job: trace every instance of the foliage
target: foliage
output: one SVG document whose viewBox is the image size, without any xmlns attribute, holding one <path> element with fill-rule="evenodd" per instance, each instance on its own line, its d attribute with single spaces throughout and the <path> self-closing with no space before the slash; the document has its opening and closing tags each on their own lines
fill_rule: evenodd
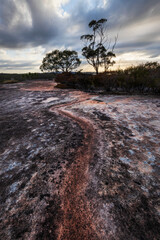
<svg viewBox="0 0 160 240">
<path fill-rule="evenodd" d="M 56 76 L 55 75 L 54 73 L 33 73 L 17 74 L 12 74 L 6 73 L 8 74 L 1 73 L 0 76 L 0 84 L 10 83 L 14 83 L 19 82 L 30 80 L 54 80 L 52 79 Z"/>
<path fill-rule="evenodd" d="M 71 74 L 73 73 L 64 73 L 57 75 L 55 79 L 56 82 L 62 84 L 63 86 L 67 86 L 67 88 L 79 89 L 86 90 L 86 89 L 88 90 L 92 88 L 92 76 L 91 74 L 79 73 Z M 59 87 L 59 85 L 56 86 Z"/>
<path fill-rule="evenodd" d="M 160 64 L 156 62 L 148 62 L 148 63 L 133 67 L 130 67 L 125 70 L 117 70 L 119 71 L 101 73 L 97 75 L 86 74 L 82 73 L 71 74 L 61 74 L 56 76 L 56 82 L 66 85 L 68 89 L 69 88 L 84 89 L 82 90 L 93 91 L 102 90 L 106 92 L 121 93 L 153 93 L 160 94 Z"/>
<path fill-rule="evenodd" d="M 59 83 L 54 87 L 57 88 L 61 89 L 65 89 L 70 88 L 68 86 L 64 84 Z"/>
<path fill-rule="evenodd" d="M 76 68 L 80 65 L 81 61 L 79 60 L 78 55 L 76 51 L 66 50 L 63 51 L 55 50 L 53 52 L 47 53 L 42 62 L 42 64 L 40 67 L 41 71 L 50 71 L 59 72 L 57 71 L 64 72 L 69 72 Z"/>
<path fill-rule="evenodd" d="M 124 70 L 124 75 L 127 79 L 128 85 L 130 89 L 136 89 L 141 92 L 148 91 L 151 89 L 154 89 L 154 91 L 158 90 L 160 82 L 160 64 L 156 62 L 148 62 L 144 64 L 140 64 L 139 66 L 133 67 L 129 67 L 128 69 Z"/>
<path fill-rule="evenodd" d="M 82 50 L 82 54 L 86 59 L 89 64 L 94 68 L 97 74 L 100 66 L 103 66 L 105 71 L 107 71 L 107 69 L 115 63 L 112 59 L 114 57 L 116 57 L 114 53 L 113 52 L 117 39 L 116 39 L 115 43 L 112 48 L 113 49 L 109 51 L 110 45 L 110 43 L 107 36 L 106 29 L 106 25 L 107 19 L 101 19 L 97 21 L 96 20 L 92 20 L 88 25 L 91 29 L 92 27 L 92 34 L 81 35 L 81 40 L 83 40 L 85 45 Z"/>
</svg>

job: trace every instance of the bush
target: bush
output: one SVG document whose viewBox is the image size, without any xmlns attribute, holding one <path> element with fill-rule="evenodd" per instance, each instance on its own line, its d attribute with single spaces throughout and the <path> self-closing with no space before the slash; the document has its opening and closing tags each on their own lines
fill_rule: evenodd
<svg viewBox="0 0 160 240">
<path fill-rule="evenodd" d="M 53 80 L 55 78 L 56 74 L 54 73 L 34 73 L 18 74 L 0 73 L 0 84 L 3 84 L 6 80 L 7 82 L 5 83 L 13 83 L 25 81 L 30 80 Z"/>
<path fill-rule="evenodd" d="M 70 87 L 67 87 L 67 85 L 59 83 L 59 84 L 56 85 L 55 88 L 66 89 Z"/>
<path fill-rule="evenodd" d="M 59 83 L 64 84 L 68 87 L 70 88 L 81 89 L 89 89 L 93 88 L 94 84 L 92 79 L 91 76 L 91 75 L 80 73 L 73 74 L 71 73 L 61 73 L 63 74 L 58 74 L 55 79 L 56 82 Z"/>
<path fill-rule="evenodd" d="M 82 73 L 78 73 L 74 74 L 70 73 L 63 73 L 56 76 L 56 82 L 64 84 L 69 88 L 73 88 L 85 90 L 93 90 L 91 91 L 99 90 L 103 90 L 107 92 L 112 92 L 119 93 L 117 92 L 138 93 L 160 93 L 160 65 L 156 62 L 151 62 L 134 67 L 130 67 L 125 70 L 120 70 L 112 72 L 101 73 L 97 75 L 86 74 Z"/>
</svg>

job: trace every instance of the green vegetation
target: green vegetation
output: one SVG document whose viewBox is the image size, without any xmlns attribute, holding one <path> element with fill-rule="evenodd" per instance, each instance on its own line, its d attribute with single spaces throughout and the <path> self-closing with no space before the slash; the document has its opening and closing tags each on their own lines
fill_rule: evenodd
<svg viewBox="0 0 160 240">
<path fill-rule="evenodd" d="M 56 76 L 55 75 L 54 73 L 34 73 L 18 74 L 5 74 L 1 73 L 0 76 L 0 84 L 5 84 L 9 83 L 7 84 L 13 83 L 22 82 L 26 80 L 54 80 L 52 79 Z"/>
<path fill-rule="evenodd" d="M 76 51 L 66 50 L 63 51 L 55 50 L 51 52 L 46 54 L 46 56 L 43 60 L 42 64 L 40 67 L 41 71 L 52 71 L 57 72 L 61 71 L 62 72 L 69 72 L 76 68 L 80 65 L 81 61 L 79 60 L 78 55 Z"/>
<path fill-rule="evenodd" d="M 87 62 L 93 67 L 96 72 L 97 75 L 100 67 L 104 67 L 104 70 L 107 71 L 110 65 L 111 66 L 116 62 L 112 61 L 112 57 L 116 57 L 113 51 L 116 44 L 117 39 L 116 37 L 115 43 L 112 48 L 112 50 L 109 50 L 110 46 L 110 42 L 108 38 L 108 35 L 106 31 L 106 25 L 107 19 L 101 19 L 97 21 L 93 20 L 91 21 L 88 26 L 92 29 L 92 34 L 81 35 L 81 40 L 85 41 L 84 42 L 85 47 L 83 47 L 82 51 L 82 55 L 86 58 Z"/>
<path fill-rule="evenodd" d="M 97 75 L 78 73 L 74 74 L 70 73 L 65 74 L 65 73 L 56 76 L 56 82 L 63 84 L 63 87 L 66 86 L 70 88 L 74 88 L 79 89 L 97 91 L 102 90 L 103 92 L 124 93 L 153 93 L 160 94 L 160 64 L 156 62 L 149 62 L 135 67 L 130 67 L 125 70 L 120 70 L 118 71 L 101 73 Z"/>
<path fill-rule="evenodd" d="M 92 34 L 88 34 L 84 35 L 81 36 L 81 40 L 83 40 L 85 45 L 82 50 L 82 54 L 86 59 L 89 64 L 93 67 L 97 74 L 98 74 L 99 67 L 104 67 L 104 70 L 107 71 L 109 67 L 113 65 L 116 62 L 111 59 L 117 56 L 113 53 L 116 43 L 117 39 L 116 37 L 115 42 L 110 51 L 110 40 L 108 39 L 108 35 L 106 31 L 106 25 L 107 19 L 101 19 L 97 21 L 93 20 L 91 21 L 88 26 L 92 29 Z M 78 53 L 75 51 L 67 50 L 61 51 L 57 49 L 49 53 L 47 53 L 42 62 L 42 64 L 40 67 L 41 71 L 56 72 L 54 73 L 61 72 L 70 72 L 78 67 L 81 63 L 80 59 L 78 57 Z"/>
</svg>

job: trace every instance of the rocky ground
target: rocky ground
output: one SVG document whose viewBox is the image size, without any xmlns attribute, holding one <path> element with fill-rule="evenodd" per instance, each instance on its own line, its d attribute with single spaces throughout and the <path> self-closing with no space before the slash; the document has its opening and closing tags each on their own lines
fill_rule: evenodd
<svg viewBox="0 0 160 240">
<path fill-rule="evenodd" d="M 0 147 L 0 239 L 5 240 L 23 239 L 30 240 L 48 239 L 67 240 L 156 240 L 160 239 L 160 233 L 159 216 L 160 212 L 159 203 L 159 183 L 158 176 L 160 153 L 160 98 L 149 96 L 124 96 L 91 94 L 73 90 L 63 90 L 54 88 L 55 84 L 50 81 L 27 81 L 29 82 L 9 85 L 0 85 L 0 130 L 1 134 Z"/>
</svg>

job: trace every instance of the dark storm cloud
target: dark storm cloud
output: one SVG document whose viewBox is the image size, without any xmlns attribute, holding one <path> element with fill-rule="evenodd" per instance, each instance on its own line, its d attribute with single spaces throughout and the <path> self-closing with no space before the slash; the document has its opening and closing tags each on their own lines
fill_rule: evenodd
<svg viewBox="0 0 160 240">
<path fill-rule="evenodd" d="M 87 5 L 84 0 L 78 0 L 72 9 L 72 17 L 75 21 L 84 22 L 87 24 L 90 20 L 95 19 L 105 18 L 106 17 L 109 21 L 109 23 L 116 27 L 117 25 L 124 26 L 131 24 L 133 22 L 137 22 L 144 19 L 151 18 L 157 16 L 159 16 L 160 8 L 160 1 L 158 0 L 108 0 L 106 6 L 100 7 L 96 7 L 100 1 L 93 0 L 95 7 L 90 10 L 88 10 Z"/>
<path fill-rule="evenodd" d="M 109 2 L 109 6 L 107 10 L 108 15 L 114 24 L 115 25 L 119 24 L 122 26 L 130 25 L 130 24 L 138 22 L 144 19 L 151 18 L 157 16 L 159 16 L 160 7 L 160 3 L 159 0 L 116 0 L 112 1 L 110 0 Z"/>
<path fill-rule="evenodd" d="M 115 0 L 109 0 L 105 8 L 94 8 L 89 11 L 88 12 L 86 7 L 83 3 L 84 1 L 82 0 L 78 2 L 76 10 L 72 16 L 74 22 L 79 21 L 80 24 L 83 25 L 83 34 L 87 32 L 88 28 L 87 23 L 93 19 L 108 18 L 108 27 L 109 31 L 114 37 L 118 32 L 119 36 L 117 48 L 125 49 L 125 51 L 132 51 L 136 47 L 143 50 L 144 47 L 151 46 L 151 50 L 155 44 L 158 46 L 160 39 L 160 32 L 158 28 L 160 21 L 160 0 Z M 139 33 L 137 29 L 141 26 L 143 29 L 143 33 Z M 160 52 L 156 55 L 160 55 Z M 159 48 L 156 49 L 159 51 Z"/>
<path fill-rule="evenodd" d="M 28 46 L 36 46 L 40 45 L 45 44 L 51 39 L 58 35 L 59 30 L 58 21 L 61 25 L 61 22 L 56 13 L 54 8 L 50 9 L 49 8 L 44 8 L 43 4 L 43 0 L 23 0 L 19 1 L 19 0 L 14 1 L 10 0 L 0 0 L 0 46 L 8 48 L 18 48 Z"/>
<path fill-rule="evenodd" d="M 73 10 L 72 18 L 72 22 L 77 23 L 81 26 L 81 30 L 79 35 L 87 33 L 89 31 L 88 27 L 88 23 L 93 19 L 108 18 L 108 26 L 109 34 L 114 42 L 114 36 L 119 35 L 116 50 L 117 53 L 121 53 L 135 51 L 142 51 L 149 55 L 153 58 L 160 56 L 160 46 L 159 48 L 160 36 L 159 26 L 160 20 L 160 1 L 158 0 L 109 0 L 107 3 L 106 7 L 94 7 L 88 11 L 87 4 L 82 0 L 75 4 Z M 95 3 L 96 6 L 96 0 Z"/>
<path fill-rule="evenodd" d="M 156 25 L 159 20 L 160 23 L 160 0 L 108 0 L 105 7 L 102 0 L 76 0 L 78 1 L 71 0 L 67 5 L 63 4 L 64 10 L 68 11 L 69 16 L 66 18 L 61 17 L 58 13 L 55 5 L 49 3 L 57 1 L 45 0 L 0 0 L 0 47 L 11 48 L 19 48 L 43 45 L 48 49 L 51 48 L 64 46 L 68 48 L 69 47 L 79 50 L 81 46 L 80 40 L 80 36 L 88 32 L 88 23 L 93 19 L 108 18 L 108 25 L 110 30 L 114 36 L 119 32 L 119 38 L 117 46 L 118 51 L 121 52 L 133 51 L 136 49 L 140 49 L 148 51 L 153 56 L 158 55 L 159 47 L 160 32 L 156 27 L 152 29 L 152 26 Z M 143 25 L 148 20 L 148 28 L 146 23 L 144 26 L 145 30 L 143 34 L 137 33 L 135 26 Z M 77 32 L 71 31 L 75 26 L 79 27 Z"/>
</svg>

